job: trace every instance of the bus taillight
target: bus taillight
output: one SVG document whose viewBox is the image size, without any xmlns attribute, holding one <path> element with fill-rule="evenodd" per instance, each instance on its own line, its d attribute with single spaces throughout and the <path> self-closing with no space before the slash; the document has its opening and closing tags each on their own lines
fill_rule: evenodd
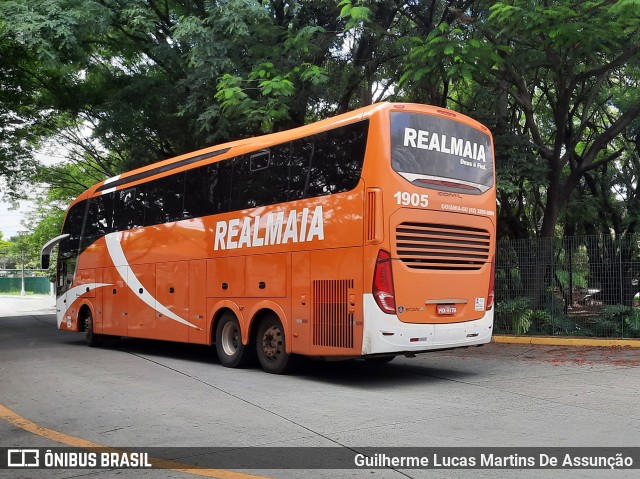
<svg viewBox="0 0 640 479">
<path fill-rule="evenodd" d="M 486 310 L 488 311 L 492 309 L 494 301 L 495 291 L 494 285 L 495 283 L 495 257 L 494 257 L 491 264 L 490 279 L 487 298 Z"/>
<path fill-rule="evenodd" d="M 373 282 L 373 295 L 377 304 L 385 313 L 394 314 L 396 310 L 395 297 L 391 264 L 391 255 L 386 251 L 380 250 L 377 257 Z"/>
</svg>

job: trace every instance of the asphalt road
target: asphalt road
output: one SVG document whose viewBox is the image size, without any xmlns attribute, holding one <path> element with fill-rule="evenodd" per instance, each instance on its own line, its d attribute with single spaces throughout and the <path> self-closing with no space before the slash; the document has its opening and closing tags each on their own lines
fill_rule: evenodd
<svg viewBox="0 0 640 479">
<path fill-rule="evenodd" d="M 114 447 L 184 447 L 183 462 L 189 462 L 189 447 L 348 447 L 356 450 L 363 447 L 537 447 L 640 446 L 640 350 L 548 347 L 491 344 L 480 348 L 432 353 L 411 359 L 397 358 L 387 365 L 373 366 L 362 361 L 335 363 L 304 362 L 292 376 L 268 375 L 258 368 L 234 370 L 220 366 L 211 347 L 117 338 L 100 348 L 86 348 L 82 335 L 56 330 L 51 298 L 0 296 L 0 405 L 20 419 L 0 418 L 0 447 L 57 447 L 74 440 Z M 543 470 L 422 470 L 412 469 L 340 470 L 239 470 L 237 476 L 222 470 L 209 477 L 249 479 L 247 474 L 280 479 L 345 477 L 349 478 L 504 477 L 637 477 L 637 471 Z M 194 475 L 174 470 L 0 470 L 1 478 L 143 477 L 190 478 Z"/>
</svg>

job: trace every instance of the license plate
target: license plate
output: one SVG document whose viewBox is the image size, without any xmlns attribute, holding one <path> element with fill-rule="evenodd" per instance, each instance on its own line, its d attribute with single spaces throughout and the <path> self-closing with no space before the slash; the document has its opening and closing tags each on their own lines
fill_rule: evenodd
<svg viewBox="0 0 640 479">
<path fill-rule="evenodd" d="M 457 311 L 456 306 L 454 305 L 437 305 L 437 314 L 440 315 L 455 315 Z"/>
</svg>

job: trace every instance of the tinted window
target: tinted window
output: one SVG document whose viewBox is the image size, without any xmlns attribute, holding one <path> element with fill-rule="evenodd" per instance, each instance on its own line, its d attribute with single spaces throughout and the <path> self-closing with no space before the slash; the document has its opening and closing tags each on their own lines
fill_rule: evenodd
<svg viewBox="0 0 640 479">
<path fill-rule="evenodd" d="M 184 218 L 191 218 L 209 215 L 213 208 L 213 191 L 218 181 L 217 171 L 217 164 L 194 168 L 186 172 L 186 183 L 184 205 Z"/>
<path fill-rule="evenodd" d="M 67 214 L 63 228 L 62 233 L 71 235 L 69 237 L 61 242 L 59 248 L 59 256 L 63 259 L 71 258 L 77 256 L 79 248 L 86 206 L 87 206 L 87 201 L 82 201 L 71 207 Z"/>
<path fill-rule="evenodd" d="M 266 149 L 249 155 L 250 170 L 252 173 L 260 171 L 265 170 L 270 167 L 271 158 L 271 154 L 270 149 Z"/>
<path fill-rule="evenodd" d="M 478 186 L 477 193 L 481 192 L 493 185 L 493 161 L 490 137 L 486 133 L 459 122 L 448 119 L 424 114 L 391 112 L 391 156 L 393 169 L 401 174 L 422 175 L 431 179 L 456 180 Z M 433 183 L 422 183 L 430 188 Z M 419 178 L 413 183 L 420 184 Z"/>
<path fill-rule="evenodd" d="M 118 231 L 141 227 L 144 225 L 144 215 L 145 185 L 138 185 L 140 186 L 128 188 L 115 192 L 114 203 L 114 229 Z"/>
<path fill-rule="evenodd" d="M 91 209 L 88 226 L 86 244 L 111 231 L 118 231 L 198 217 L 349 191 L 357 186 L 363 164 L 367 137 L 368 121 L 363 121 L 326 132 L 200 167 L 94 198 Z"/>
<path fill-rule="evenodd" d="M 291 154 L 292 148 L 290 142 L 285 144 L 279 145 L 270 148 L 270 158 L 269 171 L 264 173 L 264 176 L 268 174 L 269 182 L 268 194 L 265 195 L 265 204 L 273 204 L 281 202 L 285 202 L 291 199 L 290 189 L 291 185 L 290 170 Z"/>
<path fill-rule="evenodd" d="M 360 177 L 366 146 L 367 122 L 361 122 L 312 136 L 314 143 L 310 177 L 305 197 L 312 197 L 333 194 L 348 191 L 356 187 Z"/>
<path fill-rule="evenodd" d="M 259 183 L 251 172 L 250 167 L 250 159 L 249 155 L 244 155 L 233 160 L 233 167 L 231 191 L 231 203 L 230 205 L 231 211 L 259 206 L 259 198 L 261 192 L 256 190 L 263 189 Z"/>
<path fill-rule="evenodd" d="M 113 198 L 113 193 L 94 197 L 89 200 L 89 206 L 85 228 L 83 234 L 81 249 L 83 250 L 101 237 L 113 231 L 113 215 L 114 211 Z"/>
<path fill-rule="evenodd" d="M 296 200 L 305 198 L 306 191 L 310 180 L 310 171 L 311 161 L 314 150 L 314 142 L 307 138 L 302 139 L 291 141 L 291 154 L 289 174 L 289 200 Z"/>
<path fill-rule="evenodd" d="M 226 212 L 230 211 L 230 202 L 232 179 L 233 159 L 229 159 L 221 162 L 216 165 L 217 169 L 218 180 L 212 192 L 213 199 L 212 210 L 210 214 L 214 214 Z"/>
<path fill-rule="evenodd" d="M 184 217 L 189 218 L 200 217 L 224 212 L 228 211 L 229 205 L 229 194 L 231 170 L 232 166 L 229 159 L 224 161 L 195 168 L 187 171 L 186 176 L 185 196 L 184 205 Z"/>
<path fill-rule="evenodd" d="M 232 193 L 231 198 L 231 210 L 239 210 L 272 204 L 287 201 L 288 191 L 289 149 L 288 145 L 280 145 L 277 147 L 245 155 L 235 159 L 233 169 Z"/>
<path fill-rule="evenodd" d="M 185 177 L 184 173 L 179 173 L 151 181 L 147 183 L 146 194 L 146 206 L 144 224 L 149 225 L 159 224 L 177 221 L 183 219 L 183 206 L 185 183 Z"/>
<path fill-rule="evenodd" d="M 191 218 L 209 215 L 213 208 L 213 197 L 212 193 L 218 181 L 217 172 L 217 164 L 213 164 L 195 168 L 186 172 L 186 181 L 184 207 L 184 218 Z"/>
</svg>

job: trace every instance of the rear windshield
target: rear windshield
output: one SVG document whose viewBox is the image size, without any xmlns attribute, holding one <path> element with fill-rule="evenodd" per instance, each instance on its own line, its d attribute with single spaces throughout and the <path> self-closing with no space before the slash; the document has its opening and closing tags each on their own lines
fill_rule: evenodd
<svg viewBox="0 0 640 479">
<path fill-rule="evenodd" d="M 493 160 L 490 136 L 465 124 L 448 119 L 425 114 L 397 112 L 391 112 L 391 159 L 393 169 L 407 179 L 418 186 L 433 187 L 440 181 L 441 189 L 456 189 L 455 185 L 475 187 L 467 193 L 482 193 L 493 185 Z"/>
</svg>

